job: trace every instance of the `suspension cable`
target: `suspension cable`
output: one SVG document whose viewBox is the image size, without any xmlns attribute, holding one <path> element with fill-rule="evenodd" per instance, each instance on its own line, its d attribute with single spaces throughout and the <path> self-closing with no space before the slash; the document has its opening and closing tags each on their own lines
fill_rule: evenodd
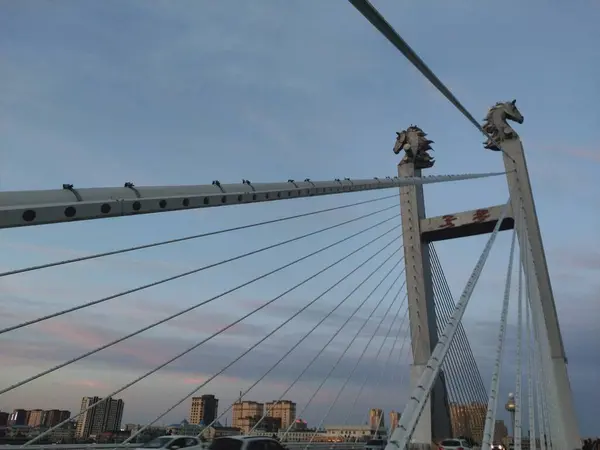
<svg viewBox="0 0 600 450">
<path fill-rule="evenodd" d="M 301 417 L 305 411 L 320 390 L 338 366 L 356 339 L 383 302 L 385 298 L 383 295 L 376 305 L 371 311 L 367 318 L 364 320 L 362 324 L 336 361 L 311 396 L 299 414 Z M 365 302 L 372 297 L 385 280 L 384 277 L 369 293 L 366 297 Z M 281 439 L 284 440 L 294 424 L 292 422 L 286 429 Z M 310 363 L 312 364 L 316 358 Z M 348 323 L 349 319 L 345 322 Z M 330 339 L 331 342 L 334 339 Z"/>
<path fill-rule="evenodd" d="M 409 336 L 410 336 L 410 332 L 405 335 L 405 336 L 400 349 L 400 355 L 401 355 Z M 378 423 L 375 430 L 379 431 L 381 428 L 383 417 L 383 411 L 378 420 Z M 406 312 L 401 325 L 400 326 L 400 330 L 405 320 L 408 316 L 408 306 Z M 381 375 L 382 379 L 386 370 L 387 362 L 386 360 L 386 364 L 382 370 Z M 402 385 L 403 377 L 402 375 L 399 382 L 399 385 Z M 405 358 L 408 359 L 408 351 Z M 394 344 L 397 342 L 395 340 Z M 400 357 L 398 361 L 400 362 Z M 390 425 L 391 428 L 391 422 Z M 391 352 L 390 355 L 391 357 Z"/>
<path fill-rule="evenodd" d="M 466 377 L 461 376 L 460 369 L 461 352 L 457 345 L 457 337 L 449 349 L 448 355 L 442 366 L 442 370 L 446 376 L 446 387 L 448 392 L 449 398 L 463 404 L 468 404 L 468 389 L 462 388 L 465 381 Z M 431 258 L 431 274 L 434 298 L 437 333 L 439 335 L 440 331 L 443 330 L 454 308 L 449 305 L 444 291 L 442 291 L 440 285 L 441 283 L 436 273 L 433 263 L 433 258 Z M 446 311 L 449 306 L 451 311 Z"/>
<path fill-rule="evenodd" d="M 474 390 L 477 392 L 476 401 L 487 402 L 488 397 L 485 385 L 475 358 L 463 324 L 460 322 L 456 338 L 462 345 L 463 352 L 467 360 L 467 364 L 470 364 L 472 369 L 467 371 L 467 378 L 471 379 Z M 456 305 L 448 284 L 442 265 L 434 245 L 431 242 L 430 246 L 433 264 L 433 268 L 437 271 L 440 283 L 440 287 L 445 294 L 447 301 L 440 304 L 448 309 L 445 310 L 446 320 L 450 316 Z"/>
<path fill-rule="evenodd" d="M 6 276 L 29 272 L 64 265 L 96 259 L 146 249 L 153 248 L 169 244 L 177 243 L 242 230 L 288 221 L 294 219 L 312 216 L 328 212 L 340 210 L 356 206 L 373 203 L 392 198 L 398 197 L 398 194 L 394 194 L 364 201 L 344 205 L 290 216 L 233 227 L 172 239 L 141 245 L 74 258 L 8 271 L 0 273 L 0 278 Z M 387 208 L 376 211 L 375 213 L 384 212 Z"/>
<path fill-rule="evenodd" d="M 407 296 L 405 296 L 401 303 L 381 344 L 374 359 L 375 363 L 377 362 L 386 342 L 390 335 L 394 325 L 396 322 L 405 303 Z M 408 315 L 408 308 L 406 308 L 405 313 L 398 329 L 395 339 L 386 359 L 381 373 L 379 374 L 378 379 L 381 380 L 389 362 L 398 340 L 401 334 L 404 321 Z M 351 406 L 349 408 L 342 425 L 346 425 L 352 412 L 356 406 L 357 402 L 363 391 L 369 379 L 369 373 L 364 378 L 354 399 Z M 394 303 L 398 299 L 400 294 L 406 283 L 406 280 L 398 291 L 393 301 Z"/>
<path fill-rule="evenodd" d="M 501 370 L 503 359 L 507 321 L 510 299 L 510 294 L 516 238 L 516 231 L 513 231 L 509 260 L 505 284 L 504 297 L 498 334 L 496 356 L 490 389 L 484 430 L 481 450 L 490 450 L 494 439 L 494 431 L 498 400 Z"/>
<path fill-rule="evenodd" d="M 125 443 L 129 442 L 136 436 L 161 419 L 205 386 L 211 381 L 226 370 L 283 327 L 343 282 L 381 252 L 385 247 L 377 253 L 373 255 L 361 264 L 341 278 L 335 283 L 298 311 L 250 348 L 220 371 L 199 385 L 179 400 L 150 422 L 128 438 Z M 332 314 L 347 299 L 344 299 L 324 318 L 286 352 L 256 381 L 240 397 L 246 394 L 257 385 L 267 376 L 306 339 L 307 339 L 318 326 L 324 322 L 325 318 Z M 398 249 L 387 257 L 376 269 L 369 274 L 359 286 L 363 284 L 381 267 L 390 260 L 400 250 Z M 402 258 L 395 263 L 388 275 L 399 265 L 402 260 Z M 212 425 L 216 420 L 215 418 L 207 427 Z M 400 276 L 399 274 L 396 281 Z"/>
<path fill-rule="evenodd" d="M 412 345 L 411 345 L 405 355 L 404 361 L 409 370 L 400 371 L 400 378 L 398 381 L 398 385 L 401 387 L 406 375 L 410 372 L 410 359 L 412 354 Z M 421 336 L 421 328 L 417 326 L 416 332 L 414 335 L 410 329 L 410 322 L 408 328 L 409 333 L 408 333 L 411 337 L 411 343 L 418 340 Z M 403 343 L 399 352 L 398 365 L 400 365 L 402 358 L 404 348 L 407 341 L 405 340 Z M 397 372 L 393 372 L 391 378 L 391 384 L 393 385 L 395 381 Z M 390 433 L 387 438 L 390 438 L 393 431 L 394 430 L 390 429 Z"/>
<path fill-rule="evenodd" d="M 275 405 L 279 403 L 304 375 L 317 360 L 343 329 L 356 315 L 368 300 L 370 295 L 364 298 L 362 302 L 358 305 L 347 319 L 329 339 L 305 367 L 299 375 L 298 375 L 273 404 L 273 407 L 264 409 L 266 410 L 255 425 L 251 428 L 250 432 L 254 431 L 270 413 L 275 406 Z M 364 283 L 362 283 L 355 288 L 347 295 L 346 299 L 353 295 Z M 379 283 L 373 291 L 374 292 L 380 285 Z M 404 273 L 405 269 L 404 268 L 400 274 Z M 226 410 L 222 415 L 226 412 Z M 398 277 L 395 282 L 397 281 Z"/>
<path fill-rule="evenodd" d="M 545 350 L 541 348 L 539 340 L 539 316 L 537 312 L 537 306 L 534 306 L 535 301 L 539 299 L 539 293 L 535 280 L 532 276 L 532 258 L 528 232 L 524 222 L 521 231 L 524 238 L 523 243 L 525 254 L 525 259 L 527 271 L 525 273 L 533 327 L 533 339 L 534 347 L 538 351 L 533 353 L 533 362 L 535 379 L 537 404 L 538 408 L 538 420 L 540 440 L 540 450 L 546 450 L 549 446 L 549 436 L 550 432 L 547 419 L 548 411 L 545 401 L 545 392 L 548 387 L 545 382 L 542 370 L 543 363 L 539 353 Z"/>
<path fill-rule="evenodd" d="M 512 157 L 506 154 L 502 148 L 494 139 L 491 135 L 486 132 L 474 117 L 461 103 L 400 35 L 385 19 L 368 0 L 348 0 L 381 34 L 404 55 L 415 68 L 443 95 L 454 105 L 456 109 L 462 113 L 467 119 L 471 123 L 487 138 L 494 144 L 509 158 L 514 161 Z"/>
<path fill-rule="evenodd" d="M 8 387 L 0 390 L 0 395 L 30 382 L 101 351 L 158 326 L 173 319 L 214 301 L 242 288 L 267 277 L 284 269 L 342 243 L 349 240 L 397 217 L 397 216 L 384 220 L 322 248 L 309 254 L 294 260 L 293 261 L 243 283 L 199 303 L 191 306 L 151 324 L 87 352 L 23 380 Z M 397 226 L 386 233 L 393 231 Z"/>
<path fill-rule="evenodd" d="M 483 382 L 478 386 L 476 373 L 481 377 L 462 323 L 460 323 L 457 331 L 457 335 L 450 348 L 448 356 L 443 366 L 443 370 L 451 376 L 452 382 L 448 384 L 452 392 L 458 391 L 457 398 L 467 405 L 471 400 L 468 392 L 474 392 L 476 401 L 483 401 L 482 394 L 487 402 L 487 395 L 483 386 Z M 432 269 L 432 278 L 437 310 L 442 314 L 436 314 L 438 330 L 443 329 L 455 308 L 455 304 L 433 244 L 430 244 L 430 250 Z M 459 369 L 466 365 L 470 366 L 464 373 Z M 480 427 L 483 426 L 484 419 L 482 415 Z"/>
<path fill-rule="evenodd" d="M 518 264 L 518 287 L 517 322 L 517 365 L 516 372 L 515 395 L 514 399 L 515 403 L 514 434 L 514 446 L 515 450 L 521 450 L 522 446 L 522 425 L 521 421 L 522 383 L 522 326 L 523 319 L 522 317 L 523 299 L 523 273 L 521 269 L 521 264 Z M 520 214 L 519 221 L 523 220 L 522 214 Z M 515 232 L 513 236 L 517 233 Z"/>
<path fill-rule="evenodd" d="M 208 337 L 195 344 L 191 347 L 182 352 L 135 379 L 129 382 L 106 397 L 90 405 L 75 416 L 62 422 L 38 435 L 24 444 L 24 446 L 32 444 L 55 429 L 80 416 L 92 408 L 107 401 L 111 397 L 121 392 L 156 372 L 199 347 L 210 340 L 226 331 L 257 312 L 265 308 L 287 294 L 352 256 L 376 241 L 398 228 L 399 224 L 384 233 L 349 253 L 332 263 L 316 272 L 282 293 L 250 312 Z M 384 245 L 387 247 L 398 240 L 400 238 L 395 238 Z"/>
<path fill-rule="evenodd" d="M 408 340 L 409 335 L 412 341 L 418 340 L 420 336 L 421 329 L 417 328 L 415 336 L 411 336 L 410 322 L 407 327 L 406 333 L 404 338 L 400 349 L 398 353 L 398 357 L 395 365 L 398 370 L 401 367 L 405 367 L 410 365 L 409 359 L 411 354 L 410 348 L 405 354 L 404 349 Z M 401 386 L 404 380 L 404 377 L 407 371 L 402 371 L 396 370 L 392 372 L 390 380 L 390 385 L 395 385 L 396 377 L 397 373 L 400 372 L 400 378 L 397 385 Z M 378 424 L 377 429 L 381 429 L 381 421 L 384 415 L 381 415 Z M 403 324 L 408 315 L 409 311 L 408 306 L 403 320 Z M 404 360 L 405 365 L 402 365 L 403 356 L 405 357 Z M 370 413 L 366 413 L 366 418 L 368 419 Z M 408 296 L 408 292 L 405 296 L 405 300 Z M 390 433 L 394 430 L 390 429 Z"/>
<path fill-rule="evenodd" d="M 474 426 L 478 426 L 483 429 L 484 418 L 481 415 L 479 409 L 472 410 L 472 402 L 474 401 L 471 394 L 473 393 L 477 394 L 477 390 L 472 385 L 470 378 L 469 370 L 465 371 L 461 369 L 465 367 L 465 357 L 468 350 L 462 349 L 457 334 L 449 349 L 448 354 L 442 365 L 438 378 L 443 378 L 442 382 L 445 386 L 450 400 L 450 408 L 452 408 L 452 404 L 463 405 L 464 408 L 468 408 Z M 443 321 L 441 315 L 437 315 L 436 320 L 439 334 L 447 324 L 449 317 L 447 317 Z M 436 297 L 436 307 L 441 306 L 440 298 Z M 456 430 L 456 424 L 451 422 L 452 429 Z M 456 308 L 449 305 L 447 307 Z"/>
<path fill-rule="evenodd" d="M 267 418 L 277 404 L 282 401 L 283 397 L 291 387 L 290 387 L 276 401 L 272 402 L 271 408 L 266 407 L 264 413 L 257 422 L 250 430 L 250 433 L 255 430 L 264 419 L 266 416 Z M 328 344 L 326 344 L 317 355 L 314 359 L 318 358 L 323 351 L 327 348 Z M 393 301 L 394 302 L 396 301 L 404 285 L 398 290 L 398 292 Z M 397 282 L 399 278 L 404 272 L 404 269 L 400 274 L 394 281 L 392 284 L 392 286 Z M 358 310 L 357 308 L 353 313 L 350 318 L 354 317 L 354 316 Z M 342 325 L 339 329 L 339 332 L 346 325 L 342 323 Z M 231 407 L 223 413 L 222 413 L 220 417 L 224 415 Z M 303 372 L 304 372 L 309 368 L 307 366 Z M 242 397 L 240 396 L 240 402 Z M 353 294 L 351 293 L 349 296 Z"/>
<path fill-rule="evenodd" d="M 392 307 L 396 302 L 399 296 L 396 296 L 390 303 L 383 316 L 379 322 L 375 330 L 371 335 L 367 343 L 364 347 L 359 357 L 350 372 L 347 376 L 337 394 L 329 406 L 326 412 L 320 421 L 306 446 L 305 445 L 304 450 L 307 450 L 314 440 L 318 433 L 318 432 L 336 404 L 345 388 L 359 366 L 373 340 L 379 331 L 392 308 Z M 383 295 L 382 298 L 386 298 L 394 284 L 392 284 Z M 390 329 L 394 325 L 390 323 Z"/>
<path fill-rule="evenodd" d="M 540 391 L 541 403 L 543 414 L 542 416 L 543 422 L 545 446 L 548 450 L 552 450 L 552 430 L 549 424 L 549 415 L 551 412 L 548 406 L 547 393 L 549 389 L 549 384 L 546 376 L 543 359 L 544 357 L 542 353 L 543 352 L 539 327 L 540 329 L 539 321 L 536 328 L 534 320 L 534 333 L 537 345 L 538 372 L 539 376 L 538 380 L 538 384 L 541 384 L 543 388 Z"/>
<path fill-rule="evenodd" d="M 538 421 L 540 440 L 540 450 L 547 450 L 547 430 L 545 426 L 546 422 L 544 417 L 546 412 L 543 406 L 542 393 L 543 390 L 541 385 L 543 382 L 541 375 L 541 370 L 538 357 L 536 357 L 536 353 L 540 351 L 537 347 L 537 342 L 535 328 L 535 317 L 533 317 L 533 340 L 534 348 L 538 351 L 534 351 L 533 356 L 537 403 L 538 415 Z M 532 316 L 534 316 L 533 309 L 532 307 Z"/>
<path fill-rule="evenodd" d="M 337 228 L 346 224 L 355 222 L 364 218 L 370 217 L 383 211 L 398 207 L 396 206 L 391 206 L 379 211 L 372 212 L 331 226 L 330 226 L 264 247 L 213 263 L 188 271 L 150 283 L 146 284 L 86 303 L 72 307 L 47 315 L 12 326 L 0 330 L 0 334 L 15 330 L 72 312 L 96 305 L 117 298 L 153 287 L 213 268 L 253 255 L 293 242 Z M 398 213 L 388 219 L 388 221 L 398 217 Z"/>
<path fill-rule="evenodd" d="M 535 408 L 534 403 L 533 372 L 533 361 L 534 351 L 532 343 L 530 309 L 528 300 L 524 304 L 526 315 L 527 352 L 527 372 L 528 394 L 528 410 L 530 445 L 530 449 L 535 450 L 537 449 L 536 440 Z M 531 443 L 533 438 L 533 447 Z M 528 294 L 525 298 L 528 299 Z"/>
<path fill-rule="evenodd" d="M 449 346 L 456 335 L 457 327 L 463 316 L 474 289 L 484 267 L 503 221 L 508 211 L 510 204 L 510 200 L 505 205 L 499 218 L 478 260 L 458 302 L 455 311 L 444 330 L 429 360 L 420 377 L 417 385 L 413 391 L 408 401 L 403 414 L 388 446 L 404 449 L 410 440 L 425 406 L 426 401 L 436 380 L 441 366 L 447 354 Z"/>
</svg>

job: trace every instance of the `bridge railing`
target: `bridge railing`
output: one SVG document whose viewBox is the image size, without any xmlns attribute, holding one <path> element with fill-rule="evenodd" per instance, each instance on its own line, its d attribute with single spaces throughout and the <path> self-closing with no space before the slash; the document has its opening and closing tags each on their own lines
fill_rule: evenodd
<svg viewBox="0 0 600 450">
<path fill-rule="evenodd" d="M 138 444 L 132 443 L 130 444 L 54 444 L 32 445 L 27 446 L 27 450 L 81 450 L 126 449 L 134 449 L 142 446 L 144 444 Z M 356 450 L 364 448 L 365 442 L 360 442 L 356 443 L 348 442 L 332 443 L 328 442 L 324 443 L 316 442 L 286 442 L 281 444 L 289 450 L 302 450 L 308 445 L 309 448 L 315 450 Z M 18 445 L 1 445 L 0 450 L 14 450 L 20 447 Z M 205 445 L 207 449 L 209 444 Z"/>
</svg>

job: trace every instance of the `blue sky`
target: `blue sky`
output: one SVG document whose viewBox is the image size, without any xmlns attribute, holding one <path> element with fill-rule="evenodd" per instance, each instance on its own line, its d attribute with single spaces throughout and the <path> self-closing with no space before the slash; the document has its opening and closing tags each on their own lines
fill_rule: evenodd
<svg viewBox="0 0 600 450">
<path fill-rule="evenodd" d="M 430 173 L 463 173 L 501 170 L 500 155 L 482 150 L 483 137 L 346 2 L 140 1 L 87 2 L 5 2 L 0 5 L 0 81 L 5 88 L 0 103 L 0 190 L 59 188 L 64 183 L 86 186 L 198 184 L 241 180 L 270 181 L 394 175 L 398 158 L 391 152 L 396 132 L 415 122 L 433 138 L 437 163 Z M 526 122 L 517 128 L 525 144 L 566 347 L 578 415 L 583 435 L 600 434 L 591 416 L 600 399 L 592 384 L 600 359 L 596 273 L 600 268 L 600 255 L 594 245 L 600 220 L 597 195 L 600 155 L 597 141 L 600 62 L 600 8 L 593 2 L 504 1 L 502 8 L 482 2 L 376 1 L 375 4 L 474 115 L 482 118 L 493 102 L 516 98 Z M 0 337 L 4 342 L 0 354 L 10 365 L 0 376 L 3 386 L 96 346 L 134 326 L 140 327 L 394 214 L 388 213 L 252 258 Z M 8 325 L 240 253 L 393 204 L 388 201 L 279 225 L 0 280 L 2 296 L 0 325 Z M 62 407 L 75 410 L 82 395 L 101 395 L 193 343 L 220 324 L 225 324 L 377 235 L 376 230 L 296 268 L 247 288 L 120 348 L 110 350 L 1 397 L 0 407 Z M 180 236 L 378 197 L 382 192 L 344 196 L 3 231 L 0 240 L 0 266 L 5 269 Z M 127 391 L 125 421 L 149 420 L 193 387 L 192 383 L 216 371 L 271 328 L 368 256 L 365 252 L 283 299 L 281 304 L 177 365 Z M 490 352 L 494 347 L 510 234 L 501 235 L 464 321 L 487 384 L 491 371 Z M 508 195 L 503 178 L 426 187 L 428 213 L 434 215 L 502 203 Z M 226 403 L 263 371 L 275 355 L 316 322 L 309 313 L 257 356 L 232 368 L 227 377 L 206 386 Z M 485 242 L 484 236 L 437 246 L 454 294 L 458 296 Z M 322 335 L 306 342 L 291 362 L 248 396 L 261 400 L 276 398 L 324 340 Z M 397 399 L 390 401 L 391 377 L 361 397 L 355 422 L 373 405 L 401 409 L 407 392 L 396 387 Z M 318 421 L 369 336 L 366 331 L 348 361 L 305 416 L 312 422 Z M 361 380 L 371 366 L 363 366 L 327 422 L 342 421 Z M 328 356 L 290 396 L 299 402 L 316 386 L 334 356 Z M 351 283 L 330 295 L 315 311 L 323 311 L 352 289 Z M 178 420 L 187 414 L 187 402 L 164 420 Z M 514 379 L 514 366 L 506 365 L 504 380 Z M 357 304 L 369 290 L 364 288 L 353 301 Z M 503 394 L 513 389 L 505 382 Z"/>
</svg>

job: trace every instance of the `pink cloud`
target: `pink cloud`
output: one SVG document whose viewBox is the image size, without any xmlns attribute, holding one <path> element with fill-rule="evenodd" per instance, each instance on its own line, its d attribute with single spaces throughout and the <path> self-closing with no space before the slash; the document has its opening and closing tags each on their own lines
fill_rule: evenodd
<svg viewBox="0 0 600 450">
<path fill-rule="evenodd" d="M 183 378 L 183 384 L 188 385 L 200 385 L 206 382 L 210 377 L 209 375 L 198 375 L 196 376 L 188 376 Z M 218 381 L 229 384 L 234 384 L 238 385 L 242 382 L 241 378 L 222 375 L 218 375 Z M 179 374 L 175 374 L 174 376 L 179 379 L 181 379 Z"/>
<path fill-rule="evenodd" d="M 595 150 L 581 149 L 567 149 L 567 153 L 573 156 L 590 161 L 599 162 L 600 164 L 600 151 Z"/>
<path fill-rule="evenodd" d="M 44 332 L 52 336 L 79 346 L 87 350 L 93 349 L 101 346 L 121 336 L 122 332 L 101 327 L 83 322 L 75 322 L 68 320 L 54 319 L 38 324 L 39 328 Z M 138 360 L 150 365 L 157 365 L 163 362 L 167 358 L 168 350 L 162 347 L 159 342 L 150 341 L 146 338 L 140 342 L 127 341 L 117 344 L 113 347 L 103 351 L 111 351 L 136 358 Z"/>
<path fill-rule="evenodd" d="M 532 146 L 534 151 L 537 153 L 549 153 L 564 155 L 565 153 L 577 159 L 584 159 L 589 161 L 600 162 L 600 150 L 578 147 L 573 148 L 568 144 L 563 145 L 546 145 Z M 544 161 L 536 161 L 536 166 L 543 162 Z M 551 164 L 555 165 L 555 161 L 549 160 Z M 560 169 L 558 164 L 556 164 L 557 170 Z"/>
<path fill-rule="evenodd" d="M 73 386 L 84 387 L 88 388 L 101 389 L 105 389 L 109 386 L 108 385 L 100 381 L 86 379 L 88 380 L 75 380 L 67 381 L 66 384 Z"/>
</svg>

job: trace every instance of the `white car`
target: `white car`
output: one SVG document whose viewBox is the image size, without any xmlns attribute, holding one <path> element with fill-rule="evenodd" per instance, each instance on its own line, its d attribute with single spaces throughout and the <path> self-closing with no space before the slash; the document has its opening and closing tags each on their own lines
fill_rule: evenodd
<svg viewBox="0 0 600 450">
<path fill-rule="evenodd" d="M 446 439 L 442 441 L 439 445 L 439 450 L 473 450 L 466 440 L 453 438 L 451 439 Z"/>
<path fill-rule="evenodd" d="M 164 435 L 156 438 L 142 445 L 139 449 L 168 450 L 177 450 L 182 449 L 197 450 L 201 450 L 204 448 L 201 441 L 195 436 L 173 435 Z"/>
<path fill-rule="evenodd" d="M 276 439 L 262 436 L 250 436 L 238 435 L 236 436 L 231 436 L 215 438 L 211 443 L 208 450 L 286 450 Z"/>
</svg>

